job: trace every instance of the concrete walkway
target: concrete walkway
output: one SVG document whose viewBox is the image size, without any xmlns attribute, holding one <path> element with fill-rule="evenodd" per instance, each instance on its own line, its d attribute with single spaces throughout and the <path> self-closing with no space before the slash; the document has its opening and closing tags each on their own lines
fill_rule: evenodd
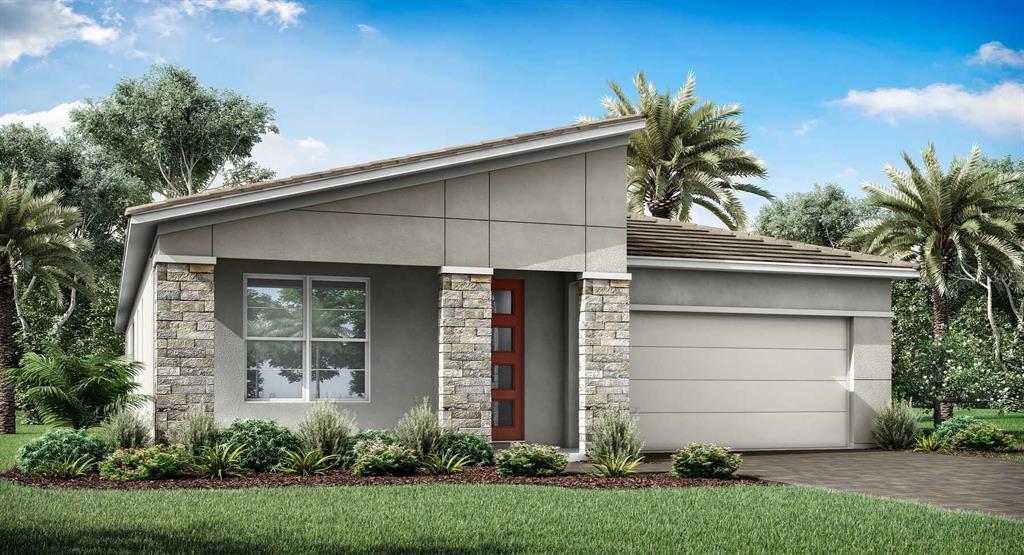
<svg viewBox="0 0 1024 555">
<path fill-rule="evenodd" d="M 740 474 L 778 482 L 808 485 L 864 494 L 908 500 L 948 508 L 987 513 L 1024 520 L 1024 463 L 992 458 L 954 456 L 930 453 L 898 452 L 867 450 L 852 451 L 769 453 L 745 453 Z M 667 459 L 654 459 L 643 471 L 667 472 L 671 466 Z"/>
</svg>

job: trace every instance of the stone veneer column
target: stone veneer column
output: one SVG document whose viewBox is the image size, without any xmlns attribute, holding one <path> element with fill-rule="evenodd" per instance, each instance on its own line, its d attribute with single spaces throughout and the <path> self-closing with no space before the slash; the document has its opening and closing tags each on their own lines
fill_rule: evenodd
<svg viewBox="0 0 1024 555">
<path fill-rule="evenodd" d="M 491 437 L 492 414 L 491 385 L 491 275 L 442 272 L 439 276 L 439 361 L 438 365 L 439 387 L 438 407 L 440 424 L 462 431 L 476 433 L 489 441 Z"/>
<path fill-rule="evenodd" d="M 155 388 L 155 436 L 158 441 L 164 441 L 170 423 L 181 419 L 190 408 L 197 407 L 212 414 L 214 410 L 214 264 L 156 263 L 156 365 Z"/>
<path fill-rule="evenodd" d="M 601 279 L 583 278 L 578 282 L 579 302 L 579 369 L 579 448 L 581 453 L 585 453 L 589 439 L 589 428 L 595 412 L 613 410 L 629 411 L 629 279 Z"/>
</svg>

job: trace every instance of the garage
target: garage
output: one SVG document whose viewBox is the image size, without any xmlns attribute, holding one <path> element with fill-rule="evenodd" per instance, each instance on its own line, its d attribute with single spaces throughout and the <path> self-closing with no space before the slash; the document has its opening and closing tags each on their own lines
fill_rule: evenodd
<svg viewBox="0 0 1024 555">
<path fill-rule="evenodd" d="M 710 442 L 738 449 L 846 448 L 849 444 L 849 318 L 662 311 L 638 311 L 632 313 L 631 409 L 636 413 L 649 450 L 670 450 L 690 442 Z"/>
</svg>

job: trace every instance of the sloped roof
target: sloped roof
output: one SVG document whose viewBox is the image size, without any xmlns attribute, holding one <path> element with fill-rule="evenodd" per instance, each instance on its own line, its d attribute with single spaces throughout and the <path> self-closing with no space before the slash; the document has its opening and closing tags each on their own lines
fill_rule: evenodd
<svg viewBox="0 0 1024 555">
<path fill-rule="evenodd" d="M 640 216 L 629 216 L 627 223 L 627 255 L 632 256 L 695 260 L 797 264 L 915 269 L 915 264 L 890 258 L 755 235 L 685 222 Z"/>
</svg>

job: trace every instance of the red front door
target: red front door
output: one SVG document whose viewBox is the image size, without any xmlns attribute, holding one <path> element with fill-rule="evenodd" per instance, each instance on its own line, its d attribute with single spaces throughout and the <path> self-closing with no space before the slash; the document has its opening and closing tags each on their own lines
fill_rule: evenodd
<svg viewBox="0 0 1024 555">
<path fill-rule="evenodd" d="M 512 441 L 524 439 L 523 415 L 524 383 L 524 280 L 494 279 L 492 286 L 492 440 L 497 441 Z"/>
</svg>

